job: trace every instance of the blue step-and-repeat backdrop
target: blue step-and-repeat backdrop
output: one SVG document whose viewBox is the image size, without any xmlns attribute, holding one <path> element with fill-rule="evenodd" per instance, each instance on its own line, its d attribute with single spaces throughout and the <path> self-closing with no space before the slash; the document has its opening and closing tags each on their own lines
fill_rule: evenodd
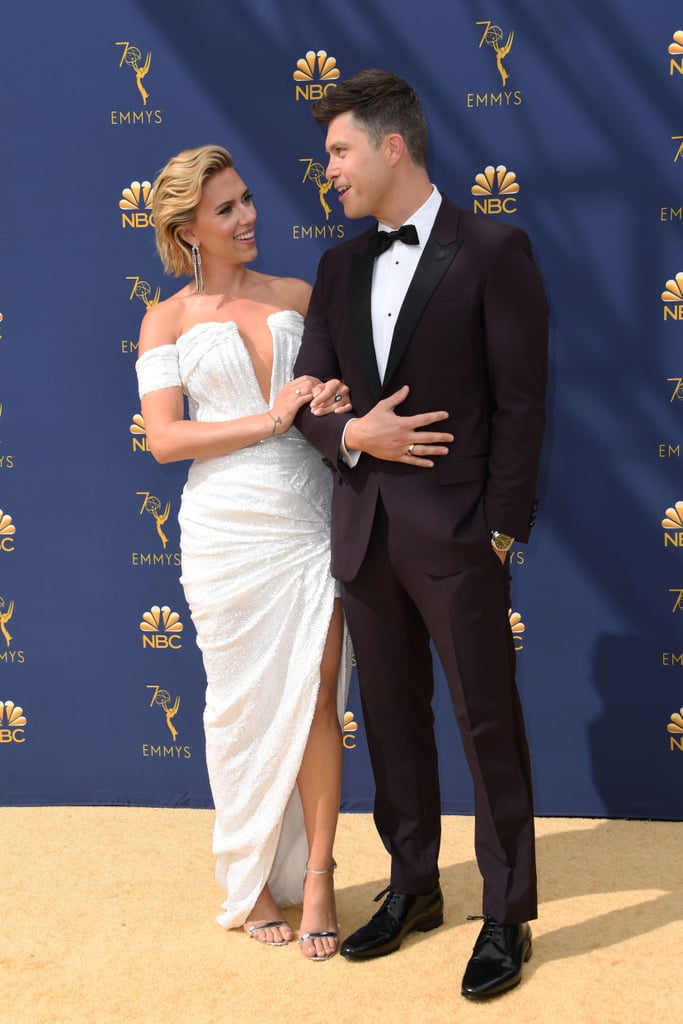
<svg viewBox="0 0 683 1024">
<path fill-rule="evenodd" d="M 158 466 L 148 451 L 134 373 L 138 326 L 145 309 L 179 286 L 164 274 L 154 251 L 149 184 L 170 155 L 186 147 L 218 142 L 231 150 L 260 210 L 258 269 L 313 279 L 322 250 L 364 226 L 347 220 L 325 184 L 324 132 L 309 115 L 311 102 L 360 69 L 385 66 L 407 78 L 421 95 L 430 125 L 431 178 L 453 199 L 482 217 L 506 218 L 529 231 L 552 307 L 548 433 L 539 488 L 540 512 L 530 545 L 512 550 L 513 606 L 510 611 L 532 751 L 538 814 L 683 818 L 683 10 L 672 0 L 593 0 L 589 5 L 563 0 L 346 0 L 201 0 L 116 0 L 100 5 L 80 0 L 8 4 L 1 17 L 0 535 L 0 804 L 211 805 L 202 744 L 203 671 L 179 580 L 178 504 L 188 465 Z M 470 783 L 441 675 L 435 698 L 446 812 L 471 812 Z M 345 720 L 344 811 L 370 810 L 372 786 L 355 678 Z"/>
</svg>

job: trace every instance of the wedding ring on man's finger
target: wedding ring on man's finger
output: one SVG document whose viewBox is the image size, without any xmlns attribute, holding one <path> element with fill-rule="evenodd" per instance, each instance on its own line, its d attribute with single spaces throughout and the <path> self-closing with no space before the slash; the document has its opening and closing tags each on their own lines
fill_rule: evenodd
<svg viewBox="0 0 683 1024">
<path fill-rule="evenodd" d="M 407 449 L 406 452 L 407 455 L 412 456 L 414 451 L 415 445 L 416 444 L 410 444 Z"/>
</svg>

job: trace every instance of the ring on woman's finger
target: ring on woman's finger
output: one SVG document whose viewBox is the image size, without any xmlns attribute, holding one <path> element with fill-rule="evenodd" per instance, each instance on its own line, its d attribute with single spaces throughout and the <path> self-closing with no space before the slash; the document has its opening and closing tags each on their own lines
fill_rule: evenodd
<svg viewBox="0 0 683 1024">
<path fill-rule="evenodd" d="M 340 393 L 336 393 L 334 396 L 334 401 L 337 402 L 341 401 L 342 400 L 342 396 Z"/>
<path fill-rule="evenodd" d="M 301 395 L 301 391 L 298 387 L 295 391 L 296 396 L 300 396 Z"/>
<path fill-rule="evenodd" d="M 414 451 L 415 445 L 416 444 L 410 444 L 406 450 L 406 454 L 412 456 Z"/>
</svg>

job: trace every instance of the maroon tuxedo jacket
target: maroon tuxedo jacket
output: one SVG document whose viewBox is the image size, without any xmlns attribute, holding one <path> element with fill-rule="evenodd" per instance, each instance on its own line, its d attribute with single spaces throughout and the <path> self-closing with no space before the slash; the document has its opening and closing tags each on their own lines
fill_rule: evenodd
<svg viewBox="0 0 683 1024">
<path fill-rule="evenodd" d="M 379 492 L 399 541 L 409 547 L 421 569 L 440 576 L 461 570 L 490 554 L 489 530 L 495 529 L 526 542 L 536 512 L 535 492 L 544 428 L 548 306 L 527 236 L 521 229 L 463 210 L 444 198 L 397 320 L 384 381 L 379 380 L 372 338 L 370 299 L 373 261 L 367 244 L 376 227 L 327 251 L 321 259 L 294 373 L 342 379 L 350 386 L 354 415 L 362 416 L 381 399 L 408 383 L 410 396 L 395 410 L 399 416 L 446 409 L 450 417 L 432 428 L 454 434 L 448 455 L 435 457 L 435 468 L 427 469 L 376 459 L 363 452 L 355 468 L 347 468 L 339 459 L 340 439 L 349 415 L 312 416 L 305 406 L 295 424 L 338 472 L 333 501 L 332 572 L 339 580 L 353 580 L 365 555 Z"/>
</svg>

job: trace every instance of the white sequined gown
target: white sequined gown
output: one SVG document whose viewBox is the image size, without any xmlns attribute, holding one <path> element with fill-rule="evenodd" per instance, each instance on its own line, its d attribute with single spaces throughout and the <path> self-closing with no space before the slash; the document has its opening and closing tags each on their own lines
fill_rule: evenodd
<svg viewBox="0 0 683 1024">
<path fill-rule="evenodd" d="M 284 434 L 224 456 L 192 462 L 180 505 L 182 584 L 196 630 L 207 678 L 204 719 L 207 763 L 215 809 L 214 848 L 217 878 L 228 894 L 217 922 L 227 928 L 243 924 L 267 881 L 280 906 L 301 903 L 307 847 L 296 781 L 312 720 L 319 681 L 319 667 L 335 598 L 335 584 L 329 573 L 332 473 L 294 427 Z M 137 364 L 140 395 L 165 387 L 180 386 L 188 397 L 190 419 L 201 421 L 229 420 L 267 411 L 290 375 L 300 342 L 303 322 L 298 312 L 280 311 L 268 317 L 275 347 L 269 403 L 264 402 L 247 352 L 234 322 L 196 324 L 173 345 L 162 345 L 142 355 Z M 346 640 L 339 689 L 339 714 L 343 714 L 350 669 L 350 649 Z"/>
</svg>

